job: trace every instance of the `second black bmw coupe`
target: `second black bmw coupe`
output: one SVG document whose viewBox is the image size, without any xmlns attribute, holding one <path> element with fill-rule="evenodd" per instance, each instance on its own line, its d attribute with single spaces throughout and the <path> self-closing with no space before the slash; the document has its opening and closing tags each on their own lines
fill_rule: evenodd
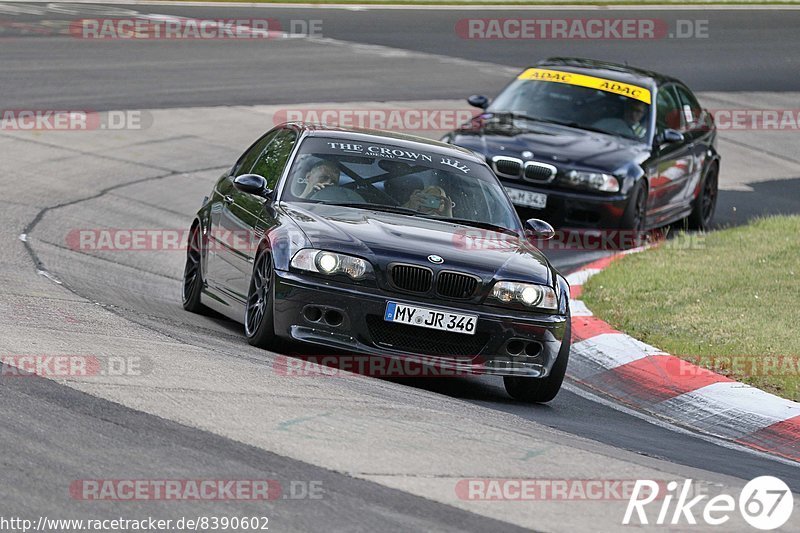
<svg viewBox="0 0 800 533">
<path fill-rule="evenodd" d="M 485 110 L 461 128 L 445 136 L 442 140 L 482 154 L 506 187 L 521 216 L 542 218 L 559 227 L 619 228 L 639 231 L 662 226 L 685 218 L 693 229 L 709 229 L 716 205 L 720 159 L 716 146 L 716 131 L 712 116 L 700 104 L 688 87 L 677 79 L 629 66 L 577 58 L 551 58 L 523 71 L 491 103 L 485 96 L 470 96 L 469 103 Z"/>
<path fill-rule="evenodd" d="M 207 306 L 244 324 L 245 335 L 252 345 L 271 348 L 277 340 L 293 340 L 319 347 L 390 359 L 420 355 L 442 367 L 502 375 L 508 394 L 523 401 L 546 402 L 555 397 L 562 383 L 570 350 L 569 285 L 528 239 L 552 236 L 552 226 L 535 219 L 522 224 L 502 186 L 484 161 L 468 150 L 415 137 L 290 123 L 275 128 L 256 141 L 216 183 L 192 222 L 183 283 L 183 306 L 198 313 Z"/>
</svg>

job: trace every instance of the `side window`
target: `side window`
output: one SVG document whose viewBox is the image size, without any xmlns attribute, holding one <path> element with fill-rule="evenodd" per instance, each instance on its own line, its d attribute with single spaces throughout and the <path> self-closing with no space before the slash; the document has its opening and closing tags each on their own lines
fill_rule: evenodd
<svg viewBox="0 0 800 533">
<path fill-rule="evenodd" d="M 667 129 L 671 129 L 682 130 L 682 113 L 676 95 L 672 86 L 663 86 L 658 89 L 656 116 L 657 131 L 661 132 Z"/>
<path fill-rule="evenodd" d="M 263 152 L 265 148 L 275 137 L 279 132 L 278 131 L 268 133 L 255 142 L 244 154 L 242 154 L 233 169 L 232 176 L 235 177 L 242 174 L 249 173 L 259 155 Z"/>
<path fill-rule="evenodd" d="M 274 190 L 281 175 L 287 163 L 297 139 L 297 134 L 292 130 L 288 129 L 284 129 L 277 132 L 272 141 L 258 158 L 250 171 L 251 173 L 258 174 L 266 178 L 267 182 L 269 188 Z"/>
<path fill-rule="evenodd" d="M 703 111 L 700 105 L 694 96 L 685 88 L 681 86 L 675 86 L 680 100 L 681 110 L 686 125 L 686 129 L 693 129 L 699 125 L 702 119 L 702 115 Z"/>
</svg>

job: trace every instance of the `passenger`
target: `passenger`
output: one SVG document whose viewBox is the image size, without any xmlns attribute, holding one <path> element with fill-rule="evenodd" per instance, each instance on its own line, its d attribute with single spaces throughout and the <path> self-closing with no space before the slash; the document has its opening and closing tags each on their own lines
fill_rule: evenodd
<svg viewBox="0 0 800 533">
<path fill-rule="evenodd" d="M 423 189 L 414 191 L 404 206 L 424 214 L 446 217 L 452 217 L 452 202 L 441 187 L 435 186 L 428 186 Z"/>
</svg>

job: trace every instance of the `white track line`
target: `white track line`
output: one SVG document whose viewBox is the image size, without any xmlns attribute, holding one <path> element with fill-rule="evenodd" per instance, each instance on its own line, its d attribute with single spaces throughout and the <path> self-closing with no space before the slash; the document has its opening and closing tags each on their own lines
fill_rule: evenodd
<svg viewBox="0 0 800 533">
<path fill-rule="evenodd" d="M 584 285 L 588 279 L 601 271 L 601 269 L 583 269 L 581 270 L 570 274 L 566 277 L 567 281 L 571 287 Z"/>
<path fill-rule="evenodd" d="M 654 355 L 669 355 L 663 351 L 640 341 L 628 335 L 620 333 L 604 333 L 573 344 L 571 353 L 597 364 L 606 369 L 613 369 L 632 362 Z"/>
<path fill-rule="evenodd" d="M 754 387 L 734 381 L 714 383 L 664 401 L 652 407 L 653 411 L 666 416 L 675 417 L 701 430 L 711 432 L 720 436 L 732 438 L 744 437 L 774 424 L 800 415 L 800 404 L 779 397 Z"/>
</svg>

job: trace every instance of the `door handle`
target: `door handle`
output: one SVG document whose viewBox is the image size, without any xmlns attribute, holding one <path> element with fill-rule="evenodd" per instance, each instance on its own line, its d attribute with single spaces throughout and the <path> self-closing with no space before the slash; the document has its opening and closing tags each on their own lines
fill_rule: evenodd
<svg viewBox="0 0 800 533">
<path fill-rule="evenodd" d="M 226 204 L 230 204 L 234 202 L 234 198 L 232 196 L 228 195 L 227 195 L 223 197 L 223 199 Z"/>
</svg>

